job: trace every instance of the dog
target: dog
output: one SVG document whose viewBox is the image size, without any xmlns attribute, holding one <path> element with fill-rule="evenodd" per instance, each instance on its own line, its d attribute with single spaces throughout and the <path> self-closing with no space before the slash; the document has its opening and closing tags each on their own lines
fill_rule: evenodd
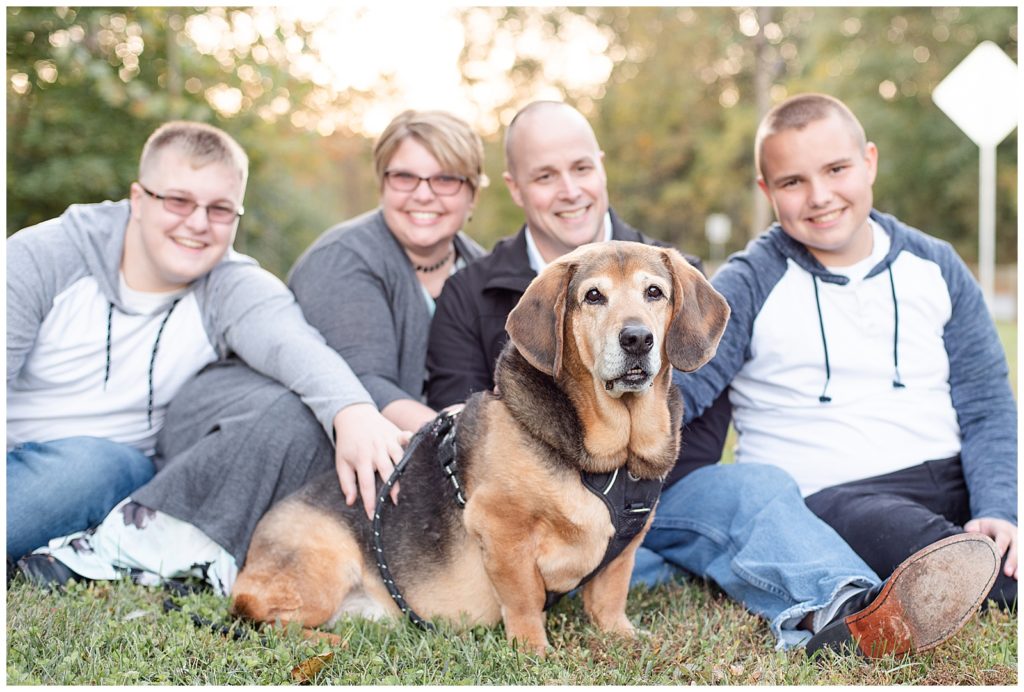
<svg viewBox="0 0 1024 692">
<path fill-rule="evenodd" d="M 545 609 L 560 595 L 580 587 L 585 612 L 601 631 L 634 637 L 625 609 L 635 553 L 649 527 L 662 480 L 674 464 L 679 450 L 682 398 L 671 380 L 672 367 L 691 372 L 712 358 L 729 316 L 728 304 L 676 250 L 612 240 L 582 247 L 556 260 L 534 279 L 506 322 L 509 340 L 496 365 L 495 391 L 474 394 L 456 419 L 454 484 L 436 459 L 443 444 L 424 427 L 410 445 L 399 504 L 380 503 L 383 553 L 376 553 L 372 527 L 359 505 L 346 506 L 333 470 L 315 479 L 271 508 L 258 524 L 232 594 L 232 612 L 252 620 L 310 627 L 331 626 L 340 616 L 399 617 L 406 606 L 426 619 L 439 618 L 463 627 L 504 623 L 507 637 L 542 657 L 546 652 Z M 393 596 L 378 570 L 381 555 L 404 602 Z"/>
</svg>

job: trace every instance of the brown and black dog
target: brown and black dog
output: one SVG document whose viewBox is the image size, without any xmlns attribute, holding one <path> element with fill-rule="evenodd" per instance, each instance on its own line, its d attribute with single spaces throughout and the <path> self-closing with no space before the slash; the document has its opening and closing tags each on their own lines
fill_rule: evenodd
<svg viewBox="0 0 1024 692">
<path fill-rule="evenodd" d="M 458 419 L 456 438 L 458 479 L 466 498 L 462 509 L 437 460 L 437 441 L 419 444 L 406 466 L 399 505 L 382 508 L 385 560 L 407 604 L 424 618 L 442 618 L 464 626 L 504 622 L 507 635 L 541 656 L 546 650 L 545 609 L 553 596 L 580 587 L 585 611 L 599 629 L 632 637 L 635 630 L 624 613 L 634 556 L 651 521 L 660 483 L 676 460 L 680 441 L 681 397 L 671 381 L 671 366 L 692 372 L 713 356 L 729 315 L 727 303 L 676 250 L 614 241 L 584 246 L 556 260 L 534 280 L 506 322 L 510 340 L 496 366 L 496 391 L 473 395 Z M 344 614 L 402 617 L 378 571 L 371 526 L 360 506 L 347 507 L 332 471 L 275 505 L 257 526 L 246 561 L 233 590 L 233 612 L 258 621 L 330 626 Z M 617 506 L 605 496 L 625 476 L 633 486 L 654 486 L 649 503 L 630 501 L 629 487 Z M 616 512 L 634 527 L 623 536 L 614 523 Z M 606 554 L 618 539 L 618 555 Z"/>
</svg>

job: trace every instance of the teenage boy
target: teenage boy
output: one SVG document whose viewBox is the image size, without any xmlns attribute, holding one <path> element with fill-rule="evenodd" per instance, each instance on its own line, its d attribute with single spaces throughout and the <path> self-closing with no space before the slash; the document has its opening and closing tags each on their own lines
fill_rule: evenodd
<svg viewBox="0 0 1024 692">
<path fill-rule="evenodd" d="M 205 365 L 231 352 L 299 394 L 337 444 L 337 467 L 374 465 L 385 473 L 401 458 L 405 435 L 380 415 L 348 366 L 304 319 L 291 294 L 280 281 L 231 248 L 242 212 L 249 161 L 240 146 L 223 131 L 205 124 L 176 121 L 161 126 L 146 142 L 128 200 L 71 206 L 61 217 L 15 233 L 7 242 L 7 564 L 54 538 L 92 527 L 153 474 L 152 453 L 169 402 L 181 385 Z M 22 570 L 51 582 L 62 566 L 45 555 L 31 555 L 21 562 Z"/>
<path fill-rule="evenodd" d="M 738 435 L 737 462 L 770 463 L 789 472 L 798 483 L 810 509 L 832 526 L 879 575 L 887 575 L 912 553 L 933 542 L 965 531 L 989 535 L 997 545 L 1003 564 L 990 596 L 1002 606 L 1014 606 L 1017 589 L 1017 416 L 1005 356 L 977 283 L 951 246 L 872 208 L 879 153 L 848 106 L 830 96 L 804 93 L 779 104 L 764 117 L 756 135 L 755 154 L 760 186 L 774 208 L 778 222 L 725 264 L 712 281 L 733 308 L 730 321 L 715 358 L 697 373 L 678 376 L 688 416 L 697 416 L 728 386 Z"/>
<path fill-rule="evenodd" d="M 990 540 L 980 538 L 943 543 L 916 557 L 913 566 L 885 583 L 826 525 L 809 512 L 790 476 L 767 465 L 716 465 L 729 415 L 718 412 L 706 430 L 700 429 L 707 419 L 690 420 L 677 469 L 694 470 L 679 481 L 680 473 L 670 474 L 651 528 L 637 554 L 632 583 L 656 584 L 672 578 L 681 569 L 714 580 L 731 596 L 767 620 L 781 647 L 807 643 L 808 655 L 823 649 L 844 650 L 857 637 L 863 655 L 927 649 L 952 636 L 974 611 L 984 594 L 996 562 Z M 493 363 L 506 340 L 504 321 L 528 284 L 547 263 L 581 245 L 610 239 L 654 242 L 624 223 L 609 209 L 602 153 L 590 125 L 578 111 L 560 102 L 535 102 L 520 110 L 505 133 L 506 182 L 513 199 L 524 211 L 527 222 L 517 235 L 500 241 L 489 255 L 451 277 L 438 300 L 428 351 L 428 403 L 436 409 L 462 401 L 472 392 L 493 388 Z M 907 636 L 894 636 L 893 623 Z"/>
</svg>

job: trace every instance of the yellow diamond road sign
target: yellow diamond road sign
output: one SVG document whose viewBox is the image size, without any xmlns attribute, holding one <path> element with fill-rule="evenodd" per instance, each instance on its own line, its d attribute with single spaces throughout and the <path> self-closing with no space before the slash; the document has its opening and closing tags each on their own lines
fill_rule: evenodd
<svg viewBox="0 0 1024 692">
<path fill-rule="evenodd" d="M 1018 90 L 1017 65 L 994 42 L 986 41 L 978 45 L 934 90 L 932 96 L 934 102 L 971 140 L 981 147 L 995 147 L 1017 126 L 1018 112 L 1017 96 Z"/>
</svg>

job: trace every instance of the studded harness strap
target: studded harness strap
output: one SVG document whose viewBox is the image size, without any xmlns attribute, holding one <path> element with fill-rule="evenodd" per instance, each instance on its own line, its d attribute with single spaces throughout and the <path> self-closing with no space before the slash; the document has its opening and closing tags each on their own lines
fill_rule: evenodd
<svg viewBox="0 0 1024 692">
<path fill-rule="evenodd" d="M 375 555 L 378 569 L 386 587 L 393 600 L 415 625 L 427 631 L 434 631 L 435 627 L 412 610 L 402 595 L 395 582 L 386 561 L 383 548 L 381 512 L 389 493 L 404 471 L 414 453 L 425 437 L 429 436 L 439 440 L 438 455 L 444 472 L 453 484 L 459 506 L 464 508 L 465 502 L 464 494 L 457 478 L 455 436 L 456 438 L 456 414 L 442 412 L 430 425 L 417 432 L 407 447 L 405 453 L 391 475 L 378 492 L 373 520 L 373 539 Z"/>
</svg>

